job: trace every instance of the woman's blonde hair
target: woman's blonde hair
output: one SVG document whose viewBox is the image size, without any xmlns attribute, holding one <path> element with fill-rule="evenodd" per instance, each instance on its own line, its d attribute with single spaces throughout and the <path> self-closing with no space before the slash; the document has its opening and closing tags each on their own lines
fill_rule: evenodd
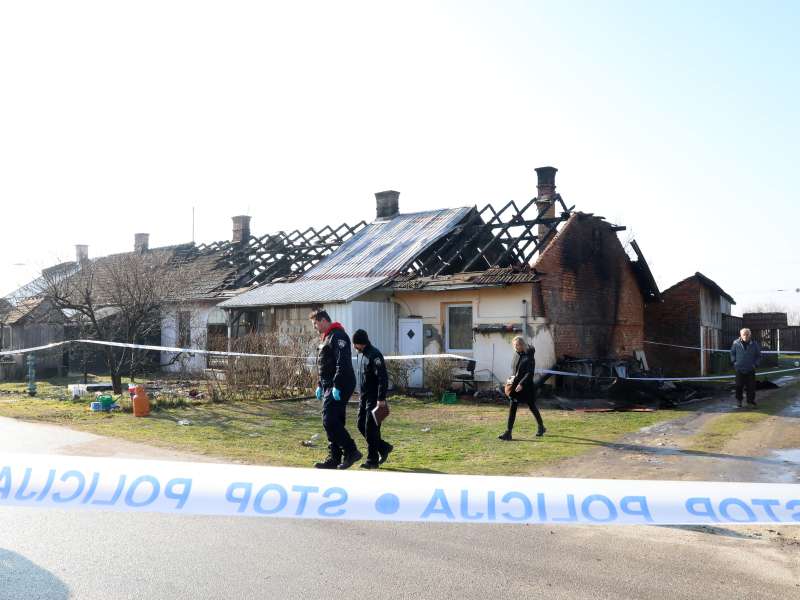
<svg viewBox="0 0 800 600">
<path fill-rule="evenodd" d="M 517 341 L 521 342 L 522 346 L 527 349 L 528 348 L 528 344 L 523 336 L 515 336 L 512 341 L 512 345 L 516 345 Z"/>
</svg>

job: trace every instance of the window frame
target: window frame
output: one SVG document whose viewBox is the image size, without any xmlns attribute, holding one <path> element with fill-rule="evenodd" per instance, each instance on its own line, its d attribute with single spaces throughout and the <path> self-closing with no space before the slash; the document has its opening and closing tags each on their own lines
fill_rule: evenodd
<svg viewBox="0 0 800 600">
<path fill-rule="evenodd" d="M 177 347 L 182 348 L 191 348 L 191 311 L 185 310 L 178 310 L 176 317 L 176 337 Z M 185 332 L 187 337 L 185 345 L 184 343 L 182 321 L 182 316 L 186 315 Z"/>
<path fill-rule="evenodd" d="M 445 333 L 444 337 L 445 349 L 446 353 L 472 353 L 474 350 L 474 339 L 472 326 L 469 327 L 469 333 L 473 342 L 471 348 L 455 348 L 451 347 L 450 342 L 451 327 L 450 324 L 450 308 L 461 308 L 468 307 L 470 310 L 471 320 L 474 324 L 474 307 L 472 302 L 463 302 L 461 303 L 453 303 L 445 305 Z"/>
</svg>

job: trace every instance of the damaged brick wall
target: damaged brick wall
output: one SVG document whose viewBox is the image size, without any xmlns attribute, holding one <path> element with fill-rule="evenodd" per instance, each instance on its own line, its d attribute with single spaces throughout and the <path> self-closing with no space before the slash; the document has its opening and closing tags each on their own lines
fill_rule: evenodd
<svg viewBox="0 0 800 600">
<path fill-rule="evenodd" d="M 700 339 L 700 283 L 694 278 L 690 278 L 663 292 L 663 302 L 645 305 L 645 336 L 647 340 L 669 344 L 692 346 L 698 346 Z M 701 369 L 699 351 L 647 344 L 646 355 L 651 368 L 659 368 L 667 375 L 697 375 Z"/>
<path fill-rule="evenodd" d="M 632 356 L 634 350 L 643 348 L 644 322 L 643 298 L 628 258 L 616 234 L 607 222 L 589 215 L 575 214 L 545 250 L 536 265 L 536 270 L 544 274 L 541 289 L 547 318 L 553 326 L 556 357 L 571 356 L 583 358 L 600 358 Z"/>
</svg>

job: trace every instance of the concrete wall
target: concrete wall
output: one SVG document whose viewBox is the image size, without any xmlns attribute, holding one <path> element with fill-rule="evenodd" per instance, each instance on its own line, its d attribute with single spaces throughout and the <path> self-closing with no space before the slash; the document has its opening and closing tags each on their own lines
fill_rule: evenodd
<svg viewBox="0 0 800 600">
<path fill-rule="evenodd" d="M 551 328 L 544 319 L 531 317 L 530 310 L 532 288 L 531 284 L 520 284 L 506 287 L 439 292 L 403 290 L 396 291 L 395 300 L 399 307 L 399 317 L 419 316 L 423 319 L 424 354 L 436 354 L 445 352 L 446 307 L 451 304 L 461 304 L 468 303 L 472 305 L 473 325 L 507 324 L 523 326 L 523 333 L 478 333 L 474 334 L 472 351 L 459 353 L 476 360 L 476 380 L 502 382 L 511 374 L 511 363 L 513 356 L 511 341 L 515 335 L 523 334 L 535 347 L 537 367 L 548 368 L 554 364 L 555 358 Z M 527 310 L 527 316 L 523 316 L 523 310 Z"/>
</svg>

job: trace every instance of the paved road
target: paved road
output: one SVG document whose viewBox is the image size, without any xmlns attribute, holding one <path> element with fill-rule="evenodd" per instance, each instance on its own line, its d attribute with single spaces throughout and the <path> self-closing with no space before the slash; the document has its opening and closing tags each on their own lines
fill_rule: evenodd
<svg viewBox="0 0 800 600">
<path fill-rule="evenodd" d="M 84 513 L 0 507 L 0 599 L 100 599 L 393 598 L 545 598 L 554 599 L 771 598 L 782 599 L 800 596 L 800 548 L 740 530 L 651 527 L 607 527 L 408 524 L 253 519 L 140 514 Z M 99 454 L 102 447 L 115 449 L 108 455 L 179 459 L 183 456 L 50 426 L 32 425 L 0 419 L 0 451 L 16 450 Z"/>
</svg>

